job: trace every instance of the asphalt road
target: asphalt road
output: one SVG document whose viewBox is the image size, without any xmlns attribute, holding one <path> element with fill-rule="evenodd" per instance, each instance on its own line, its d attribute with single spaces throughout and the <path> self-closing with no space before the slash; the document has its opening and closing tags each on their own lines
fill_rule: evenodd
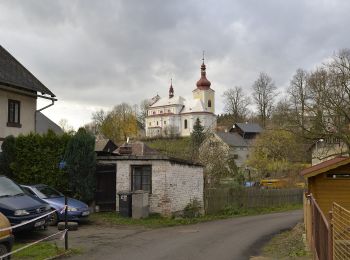
<svg viewBox="0 0 350 260">
<path fill-rule="evenodd" d="M 154 260 L 176 259 L 186 260 L 184 259 L 194 260 L 198 259 L 203 260 L 209 259 L 222 260 L 228 259 L 239 260 L 249 259 L 250 257 L 258 254 L 261 247 L 273 235 L 283 230 L 291 228 L 298 222 L 302 220 L 302 210 L 254 216 L 242 217 L 210 222 L 193 225 L 149 230 L 141 229 L 137 230 L 133 229 L 112 228 L 112 227 L 106 229 L 98 228 L 87 232 L 82 229 L 82 234 L 72 232 L 71 241 L 75 246 L 85 246 L 84 255 L 75 256 L 68 259 L 93 259 Z"/>
</svg>

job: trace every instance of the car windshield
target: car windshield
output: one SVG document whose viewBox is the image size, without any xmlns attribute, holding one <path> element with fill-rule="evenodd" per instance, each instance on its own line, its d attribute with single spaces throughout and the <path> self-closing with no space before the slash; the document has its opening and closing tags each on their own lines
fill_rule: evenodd
<svg viewBox="0 0 350 260">
<path fill-rule="evenodd" d="M 64 195 L 58 191 L 48 186 L 40 186 L 35 188 L 38 190 L 38 194 L 39 198 L 43 199 L 52 198 L 63 197 Z"/>
<path fill-rule="evenodd" d="M 23 190 L 15 183 L 11 180 L 5 177 L 0 177 L 0 198 L 3 197 L 9 197 L 13 196 L 22 195 L 24 194 Z"/>
</svg>

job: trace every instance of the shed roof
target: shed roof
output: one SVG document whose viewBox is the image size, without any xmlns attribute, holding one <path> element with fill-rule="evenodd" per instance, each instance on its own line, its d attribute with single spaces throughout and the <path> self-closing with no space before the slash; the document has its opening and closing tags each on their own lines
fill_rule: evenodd
<svg viewBox="0 0 350 260">
<path fill-rule="evenodd" d="M 339 167 L 350 163 L 350 158 L 348 157 L 338 157 L 331 159 L 312 166 L 301 171 L 300 174 L 306 178 L 309 178 L 328 171 Z"/>
<path fill-rule="evenodd" d="M 246 147 L 249 146 L 248 142 L 246 142 L 242 136 L 237 133 L 225 132 L 217 132 L 216 134 L 222 141 L 230 146 Z"/>
<path fill-rule="evenodd" d="M 255 123 L 235 123 L 235 126 L 239 127 L 243 132 L 248 133 L 260 133 L 264 130 L 263 129 L 259 124 Z"/>
<path fill-rule="evenodd" d="M 0 84 L 2 84 L 26 90 L 32 91 L 39 92 L 43 94 L 47 94 L 55 98 L 55 95 L 45 86 L 29 71 L 18 61 L 5 49 L 0 45 Z"/>
<path fill-rule="evenodd" d="M 41 112 L 37 112 L 36 115 L 36 123 L 35 121 L 36 127 L 36 132 L 40 134 L 42 134 L 46 133 L 49 129 L 56 133 L 57 134 L 63 134 L 64 132 L 61 127 L 57 125 L 57 124 L 47 117 L 42 113 Z"/>
</svg>

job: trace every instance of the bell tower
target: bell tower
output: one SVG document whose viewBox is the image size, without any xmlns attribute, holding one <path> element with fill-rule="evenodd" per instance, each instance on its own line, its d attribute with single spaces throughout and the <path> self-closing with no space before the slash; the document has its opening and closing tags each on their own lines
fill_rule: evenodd
<svg viewBox="0 0 350 260">
<path fill-rule="evenodd" d="M 202 102 L 207 112 L 211 112 L 211 113 L 215 114 L 215 92 L 214 90 L 209 87 L 211 87 L 211 83 L 206 77 L 206 66 L 204 60 L 204 52 L 203 50 L 203 55 L 201 69 L 201 76 L 199 80 L 198 80 L 196 84 L 197 88 L 193 91 L 193 98 L 196 99 L 200 99 Z"/>
</svg>

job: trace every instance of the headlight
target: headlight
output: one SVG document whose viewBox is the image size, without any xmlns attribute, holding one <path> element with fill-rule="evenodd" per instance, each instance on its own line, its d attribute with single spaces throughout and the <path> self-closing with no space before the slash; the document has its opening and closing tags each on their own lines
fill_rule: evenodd
<svg viewBox="0 0 350 260">
<path fill-rule="evenodd" d="M 26 210 L 16 210 L 14 213 L 15 216 L 20 216 L 29 215 L 30 213 Z"/>
<path fill-rule="evenodd" d="M 78 209 L 73 207 L 68 206 L 68 209 L 66 210 L 74 212 L 72 211 L 78 211 Z"/>
</svg>

